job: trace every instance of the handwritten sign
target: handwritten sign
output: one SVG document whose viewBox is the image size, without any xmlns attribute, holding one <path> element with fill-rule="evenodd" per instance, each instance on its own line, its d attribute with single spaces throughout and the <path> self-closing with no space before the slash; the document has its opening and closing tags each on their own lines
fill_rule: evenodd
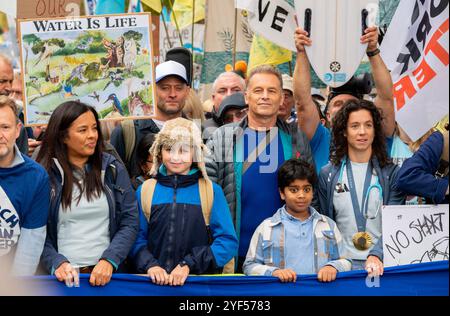
<svg viewBox="0 0 450 316">
<path fill-rule="evenodd" d="M 25 19 L 32 18 L 47 18 L 54 17 L 75 16 L 79 16 L 81 8 L 81 0 L 17 0 L 17 18 Z"/>
<path fill-rule="evenodd" d="M 412 205 L 410 206 L 385 206 L 382 211 L 383 241 L 384 263 L 386 267 L 399 265 L 447 260 L 449 259 L 449 205 L 440 205 L 436 206 L 430 205 Z"/>
<path fill-rule="evenodd" d="M 253 31 L 257 33 L 281 47 L 288 49 L 292 51 L 296 51 L 295 43 L 293 37 L 296 28 L 295 19 L 295 10 L 290 4 L 282 0 L 259 0 L 257 1 L 253 1 L 248 9 L 250 13 L 249 18 L 249 24 Z"/>
</svg>

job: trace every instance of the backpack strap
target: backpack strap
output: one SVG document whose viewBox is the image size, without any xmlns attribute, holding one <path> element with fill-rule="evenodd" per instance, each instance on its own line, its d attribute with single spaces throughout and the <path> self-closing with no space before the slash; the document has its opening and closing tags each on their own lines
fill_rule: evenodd
<svg viewBox="0 0 450 316">
<path fill-rule="evenodd" d="M 199 181 L 199 189 L 201 205 L 203 215 L 206 225 L 209 226 L 210 222 L 211 211 L 212 209 L 214 197 L 213 185 L 210 179 L 200 178 Z"/>
<path fill-rule="evenodd" d="M 125 120 L 121 122 L 122 132 L 124 140 L 125 150 L 125 163 L 128 164 L 131 160 L 132 153 L 133 153 L 136 141 L 136 135 L 134 121 L 132 120 Z"/>
<path fill-rule="evenodd" d="M 149 222 L 150 219 L 152 202 L 153 197 L 157 182 L 157 180 L 152 178 L 152 179 L 147 180 L 142 184 L 141 193 L 141 202 L 142 210 L 148 222 Z"/>
</svg>

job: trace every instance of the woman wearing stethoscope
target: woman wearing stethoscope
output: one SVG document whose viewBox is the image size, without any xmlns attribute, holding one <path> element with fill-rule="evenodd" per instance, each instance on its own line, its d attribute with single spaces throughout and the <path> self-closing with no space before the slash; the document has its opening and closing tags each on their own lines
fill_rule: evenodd
<svg viewBox="0 0 450 316">
<path fill-rule="evenodd" d="M 399 167 L 389 162 L 385 142 L 385 136 L 382 131 L 382 117 L 373 103 L 365 100 L 350 100 L 336 115 L 333 122 L 333 135 L 336 149 L 330 156 L 331 162 L 321 170 L 319 181 L 319 188 L 318 192 L 321 212 L 335 220 L 342 234 L 347 254 L 353 261 L 353 270 L 365 269 L 372 275 L 383 275 L 383 256 L 381 236 L 382 231 L 381 222 L 381 209 L 382 205 L 404 204 L 404 194 L 393 189 Z"/>
</svg>

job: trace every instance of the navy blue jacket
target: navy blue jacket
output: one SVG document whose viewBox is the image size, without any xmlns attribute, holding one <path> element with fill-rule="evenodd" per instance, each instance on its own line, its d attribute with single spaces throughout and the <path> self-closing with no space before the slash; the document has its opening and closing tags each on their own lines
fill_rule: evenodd
<svg viewBox="0 0 450 316">
<path fill-rule="evenodd" d="M 140 217 L 140 228 L 136 242 L 132 249 L 131 256 L 134 260 L 138 273 L 147 273 L 148 269 L 158 265 L 169 273 L 183 260 L 188 264 L 191 274 L 218 273 L 223 266 L 237 254 L 238 242 L 225 197 L 221 189 L 217 184 L 213 183 L 214 199 L 210 217 L 210 225 L 207 227 L 202 213 L 198 181 L 201 173 L 195 169 L 188 175 L 177 175 L 167 176 L 162 167 L 163 175 L 159 172 L 152 202 L 150 221 L 148 222 L 142 211 L 141 202 L 141 192 L 142 186 L 138 188 L 137 193 Z"/>
<path fill-rule="evenodd" d="M 339 179 L 340 167 L 329 162 L 321 171 L 319 177 L 319 185 L 317 197 L 318 199 L 320 213 L 327 216 L 336 221 L 336 215 L 333 203 L 333 198 L 334 190 Z M 380 184 L 383 190 L 383 205 L 402 205 L 405 201 L 405 194 L 397 190 L 394 186 L 399 170 L 398 166 L 393 164 L 389 164 L 383 168 L 381 168 L 376 157 L 371 160 L 378 176 Z M 382 238 L 380 238 L 377 244 L 372 249 L 369 255 L 374 255 L 382 260 L 383 258 Z"/>
<path fill-rule="evenodd" d="M 405 161 L 400 169 L 398 178 L 396 182 L 397 187 L 408 194 L 413 195 L 422 196 L 430 200 L 434 204 L 449 203 L 448 196 L 446 198 L 446 193 L 449 183 L 449 177 L 440 178 L 435 176 L 439 165 L 442 153 L 444 149 L 444 142 L 443 135 L 439 132 L 434 132 L 420 147 L 418 151 L 410 158 Z"/>
<path fill-rule="evenodd" d="M 109 247 L 102 253 L 102 259 L 108 260 L 114 267 L 117 270 L 126 258 L 136 238 L 139 226 L 137 205 L 134 192 L 127 172 L 124 166 L 113 156 L 103 152 L 102 163 L 102 173 L 105 172 L 104 191 L 107 197 L 110 215 L 109 220 L 109 229 L 111 241 Z M 49 273 L 53 273 L 56 268 L 64 262 L 69 261 L 67 258 L 58 252 L 57 241 L 57 226 L 62 194 L 62 186 L 63 176 L 55 162 L 49 175 L 52 180 L 51 200 L 50 205 L 49 216 L 47 224 L 47 236 L 44 249 L 41 260 Z M 86 245 L 87 251 L 90 245 Z"/>
</svg>

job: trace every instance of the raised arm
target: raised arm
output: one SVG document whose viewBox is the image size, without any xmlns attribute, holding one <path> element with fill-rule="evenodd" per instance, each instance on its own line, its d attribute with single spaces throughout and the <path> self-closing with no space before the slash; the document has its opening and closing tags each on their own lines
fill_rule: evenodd
<svg viewBox="0 0 450 316">
<path fill-rule="evenodd" d="M 393 82 L 390 73 L 381 57 L 379 53 L 370 56 L 373 53 L 378 52 L 378 31 L 377 27 L 370 27 L 365 30 L 365 35 L 361 37 L 361 43 L 368 43 L 367 52 L 368 53 L 372 71 L 373 77 L 377 91 L 377 96 L 374 102 L 381 113 L 383 118 L 383 128 L 386 137 L 390 137 L 394 134 L 395 128 L 395 115 L 393 97 Z"/>
<path fill-rule="evenodd" d="M 311 83 L 310 64 L 305 49 L 305 45 L 310 46 L 312 42 L 308 35 L 308 33 L 300 28 L 297 28 L 295 35 L 295 40 L 297 51 L 297 56 L 293 79 L 294 79 L 294 97 L 296 101 L 296 106 L 298 114 L 298 124 L 300 129 L 305 133 L 309 140 L 313 138 L 319 123 L 320 123 L 320 117 L 312 98 L 311 93 Z"/>
</svg>

